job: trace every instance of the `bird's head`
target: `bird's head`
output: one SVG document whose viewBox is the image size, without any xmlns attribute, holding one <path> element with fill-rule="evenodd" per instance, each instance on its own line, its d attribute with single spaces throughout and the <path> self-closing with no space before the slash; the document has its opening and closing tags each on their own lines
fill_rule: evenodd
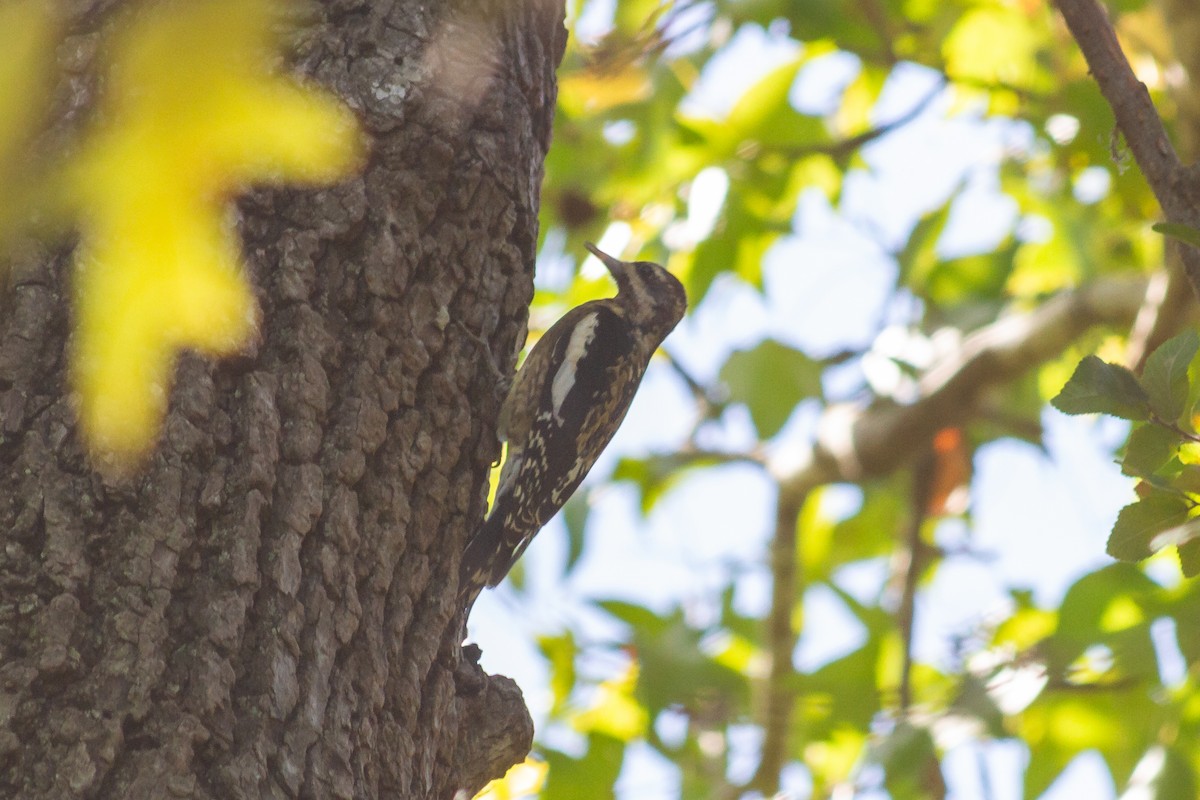
<svg viewBox="0 0 1200 800">
<path fill-rule="evenodd" d="M 626 262 L 606 254 L 591 243 L 585 243 L 586 248 L 601 261 L 613 276 L 618 286 L 617 299 L 626 310 L 633 324 L 647 326 L 661 332 L 660 341 L 682 319 L 687 307 L 686 293 L 680 281 L 660 265 L 644 261 Z"/>
</svg>

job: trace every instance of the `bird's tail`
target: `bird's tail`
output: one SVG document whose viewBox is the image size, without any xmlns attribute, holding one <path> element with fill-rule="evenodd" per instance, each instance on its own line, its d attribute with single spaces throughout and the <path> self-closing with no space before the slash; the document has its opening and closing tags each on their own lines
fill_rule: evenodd
<svg viewBox="0 0 1200 800">
<path fill-rule="evenodd" d="M 494 575 L 498 567 L 497 556 L 503 546 L 505 512 L 498 503 L 471 538 L 467 545 L 460 563 L 460 595 L 469 592 L 477 593 L 487 586 L 494 586 L 502 580 L 507 569 L 499 575 Z"/>
</svg>

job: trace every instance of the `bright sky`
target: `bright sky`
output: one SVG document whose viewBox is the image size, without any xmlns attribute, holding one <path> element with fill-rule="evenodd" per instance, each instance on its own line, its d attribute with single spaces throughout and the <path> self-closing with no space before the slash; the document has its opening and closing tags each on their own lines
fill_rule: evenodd
<svg viewBox="0 0 1200 800">
<path fill-rule="evenodd" d="M 848 176 L 841 208 L 832 209 L 816 191 L 804 197 L 794 220 L 797 233 L 772 248 L 764 265 L 766 295 L 724 276 L 665 344 L 700 380 L 712 380 L 729 353 L 771 336 L 818 357 L 844 347 L 861 348 L 873 339 L 880 318 L 906 311 L 884 307 L 896 267 L 884 250 L 897 248 L 919 215 L 941 203 L 956 185 L 966 185 L 939 248 L 948 255 L 989 249 L 1016 225 L 1015 204 L 998 193 L 997 168 L 1004 151 L 1027 146 L 1032 136 L 1025 124 L 987 121 L 969 113 L 943 119 L 954 98 L 942 95 L 913 123 L 868 147 L 864 154 L 873 171 Z M 545 726 L 550 699 L 546 666 L 532 644 L 534 634 L 570 627 L 597 641 L 620 635 L 619 626 L 586 606 L 580 598 L 623 598 L 663 611 L 680 604 L 701 620 L 711 613 L 712 589 L 737 574 L 736 604 L 741 612 L 761 615 L 768 607 L 769 577 L 762 562 L 770 525 L 771 485 L 754 467 L 732 466 L 701 471 L 682 480 L 643 521 L 633 487 L 619 484 L 593 493 L 587 552 L 565 584 L 557 582 L 566 550 L 565 529 L 557 518 L 539 535 L 524 558 L 529 591 L 523 599 L 504 586 L 481 596 L 471 619 L 470 633 L 483 649 L 483 667 L 513 677 L 521 684 L 543 741 L 571 751 L 580 745 L 572 733 Z M 1126 433 L 1120 423 L 1045 413 L 1047 453 L 1010 440 L 987 445 L 975 457 L 972 545 L 976 551 L 996 553 L 992 564 L 954 557 L 945 562 L 917 606 L 916 657 L 949 666 L 951 640 L 1004 607 L 1006 585 L 1027 585 L 1041 603 L 1055 603 L 1079 575 L 1107 562 L 1104 540 L 1118 509 L 1132 499 L 1131 486 L 1112 462 L 1112 450 Z M 668 450 L 687 435 L 694 411 L 685 387 L 664 364 L 654 363 L 621 430 L 593 474 L 606 477 L 619 455 Z M 796 54 L 794 42 L 750 28 L 734 39 L 724 57 L 715 58 L 686 104 L 689 112 L 721 117 L 740 93 L 773 66 Z M 994 800 L 1019 799 L 1023 751 L 1017 743 L 983 747 L 967 744 L 950 749 L 944 764 L 953 799 L 980 798 L 980 758 L 989 766 Z M 849 652 L 861 641 L 858 624 L 829 590 L 811 590 L 796 663 L 808 669 Z M 678 797 L 678 779 L 673 767 L 645 745 L 630 751 L 617 796 L 637 800 Z M 809 113 L 828 109 L 858 68 L 852 56 L 818 58 L 800 74 L 792 102 Z M 1115 792 L 1101 759 L 1093 754 L 1080 757 L 1043 797 L 1052 800 L 1112 798 Z M 936 76 L 920 67 L 901 66 L 889 82 L 875 110 L 876 124 L 904 114 L 935 86 Z M 704 236 L 719 210 L 727 181 L 714 169 L 693 187 L 689 221 L 675 233 L 682 239 Z M 712 445 L 735 448 L 753 441 L 753 429 L 743 409 L 727 411 Z M 885 576 L 884 564 L 850 568 L 840 576 L 849 590 L 872 599 Z M 803 404 L 771 445 L 811 441 L 816 409 Z M 579 26 L 585 38 L 603 31 L 612 8 L 604 1 L 589 4 Z M 757 732 L 747 728 L 731 744 L 747 771 L 755 764 Z M 830 492 L 830 502 L 848 514 L 857 506 L 857 490 L 846 486 Z M 788 771 L 786 789 L 801 798 L 808 793 L 803 769 Z M 946 523 L 938 533 L 944 544 L 963 540 L 962 523 Z M 583 664 L 583 672 L 606 677 L 620 671 L 620 663 Z M 614 227 L 599 244 L 618 251 L 627 232 Z M 836 381 L 850 387 L 861 382 L 861 372 L 852 367 Z M 672 720 L 665 719 L 659 731 L 669 737 Z"/>
</svg>

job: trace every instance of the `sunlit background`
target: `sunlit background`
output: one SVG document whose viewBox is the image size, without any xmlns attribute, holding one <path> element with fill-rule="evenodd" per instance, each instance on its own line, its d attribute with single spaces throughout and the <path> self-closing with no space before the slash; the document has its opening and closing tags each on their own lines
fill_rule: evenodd
<svg viewBox="0 0 1200 800">
<path fill-rule="evenodd" d="M 1031 0 L 579 0 L 567 6 L 572 37 L 561 70 L 554 143 L 547 160 L 533 337 L 574 305 L 614 291 L 584 241 L 616 255 L 660 260 L 686 283 L 692 308 L 652 364 L 626 422 L 580 492 L 536 540 L 507 583 L 479 598 L 469 625 L 486 669 L 519 682 L 537 725 L 537 746 L 523 773 L 486 791 L 491 800 L 531 793 L 546 798 L 882 798 L 1195 800 L 1200 767 L 1199 596 L 1171 547 L 1136 566 L 1105 554 L 1117 514 L 1139 496 L 1118 462 L 1132 427 L 1110 416 L 1064 416 L 1049 405 L 1085 354 L 1136 364 L 1147 339 L 1130 327 L 1139 305 L 1161 340 L 1193 324 L 1175 305 L 1144 303 L 1146 277 L 1163 275 L 1164 238 L 1150 228 L 1160 214 L 1075 46 L 1050 6 Z M 60 18 L 41 0 L 0 5 L 0 142 L 0 250 L 28 225 L 79 233 L 73 386 L 93 452 L 135 466 L 157 438 L 176 352 L 187 347 L 215 357 L 245 345 L 258 313 L 238 263 L 241 244 L 226 216 L 228 198 L 251 182 L 330 183 L 359 169 L 363 153 L 352 116 L 335 95 L 275 73 L 275 5 L 269 0 L 148 5 L 110 50 L 98 118 L 68 155 L 34 147 Z M 814 443 L 838 413 L 878 421 L 888 409 L 928 402 L 928 376 L 953 367 L 984 331 L 1029 336 L 1021 322 L 1082 286 L 1125 295 L 1125 308 L 1099 313 L 978 391 L 901 464 L 814 480 Z M 1200 103 L 1183 61 L 1200 50 L 1200 12 L 1187 3 L 1114 0 L 1110 10 L 1122 44 L 1184 152 L 1200 140 Z M 467 112 L 488 85 L 469 69 L 444 80 Z M 447 27 L 448 35 L 486 36 L 483 24 Z"/>
<path fill-rule="evenodd" d="M 800 187 L 785 230 L 766 247 L 758 286 L 741 264 L 729 263 L 663 347 L 685 374 L 705 387 L 720 387 L 722 367 L 732 354 L 773 339 L 816 359 L 853 354 L 821 373 L 826 401 L 867 401 L 869 391 L 907 401 L 917 399 L 906 361 L 918 370 L 1013 298 L 1009 311 L 1031 306 L 1041 294 L 1087 279 L 1096 267 L 1062 261 L 1063 224 L 1099 203 L 1112 203 L 1114 168 L 1051 152 L 1081 136 L 1108 139 L 1109 129 L 1085 131 L 1069 112 L 1051 115 L 1040 129 L 1022 116 L 1021 63 L 993 83 L 1013 94 L 998 100 L 983 80 L 949 81 L 946 60 L 927 54 L 941 68 L 903 60 L 886 69 L 826 40 L 809 42 L 785 21 L 728 26 L 737 3 L 691 3 L 665 27 L 663 61 L 696 59 L 702 66 L 679 101 L 675 118 L 725 120 L 771 71 L 798 59 L 803 62 L 787 96 L 793 108 L 836 129 L 849 105 L 867 103 L 864 122 L 873 127 L 902 122 L 856 151 L 833 195 L 825 186 Z M 811 448 L 823 403 L 815 397 L 798 402 L 780 432 L 763 441 L 746 406 L 734 403 L 697 428 L 698 404 L 680 370 L 661 358 L 653 362 L 624 427 L 588 480 L 586 530 L 580 540 L 578 508 L 556 518 L 531 545 L 517 579 L 480 598 L 469 625 L 487 670 L 516 678 L 534 715 L 540 749 L 587 761 L 589 727 L 577 718 L 607 703 L 604 693 L 638 664 L 635 625 L 603 611 L 596 602 L 619 600 L 665 620 L 679 612 L 710 655 L 723 652 L 722 603 L 751 620 L 767 616 L 771 597 L 770 547 L 774 482 L 756 465 L 734 463 L 691 470 L 670 484 L 645 515 L 638 483 L 610 480 L 623 463 L 696 445 L 731 453 Z M 947 675 L 991 674 L 991 698 L 1000 711 L 1017 719 L 1047 685 L 1046 670 L 986 647 L 993 630 L 1015 616 L 1015 591 L 1034 608 L 1056 609 L 1079 579 L 1112 563 L 1104 544 L 1119 508 L 1134 500 L 1133 483 L 1113 461 L 1130 428 L 1111 418 L 1067 417 L 1047 406 L 1033 416 L 1043 427 L 1041 444 L 991 433 L 974 452 L 966 514 L 943 517 L 932 533 L 945 556 L 922 582 L 915 604 L 914 661 Z M 604 199 L 625 218 L 600 225 L 602 250 L 665 257 L 732 234 L 729 173 L 746 165 L 716 162 L 690 175 L 673 210 L 621 208 L 620 198 Z M 944 690 L 934 679 L 913 711 L 929 727 L 940 750 L 948 798 L 1021 798 L 1030 751 L 1015 724 L 1009 737 L 988 737 L 978 720 L 946 712 Z M 994 258 L 993 310 L 960 310 L 958 327 L 942 307 L 925 316 L 924 286 L 910 292 L 897 261 L 920 222 L 941 213 L 933 257 L 944 263 L 1017 248 L 1017 265 Z M 803 596 L 803 625 L 793 664 L 806 674 L 854 653 L 872 635 L 831 586 L 813 582 Z M 537 278 L 544 306 L 535 307 L 531 327 L 546 327 L 564 307 L 554 293 L 570 292 L 575 269 L 587 280 L 604 275 L 598 264 L 583 258 L 557 201 L 553 156 Z M 691 797 L 678 760 L 637 736 L 626 746 L 614 792 L 621 798 Z M 1104 757 L 1080 735 L 1080 751 L 1061 757 L 1065 766 L 1041 798 L 1115 798 L 1117 790 Z M 887 554 L 838 565 L 832 582 L 864 607 L 895 608 L 894 563 Z M 725 760 L 729 785 L 748 784 L 758 766 L 763 732 L 748 720 L 697 742 Z M 604 55 L 631 29 L 612 1 L 576 3 L 572 46 Z M 1183 687 L 1188 671 L 1169 618 L 1150 626 L 1162 686 Z M 865 798 L 936 796 L 885 792 L 880 769 L 860 752 L 848 782 L 827 796 Z M 863 488 L 839 483 L 820 492 L 818 517 L 827 525 L 855 518 L 864 505 Z M 572 116 L 564 147 L 572 148 L 574 125 L 602 125 L 604 140 L 620 148 L 640 134 L 618 105 L 587 120 Z M 658 741 L 678 748 L 702 726 L 678 708 L 662 710 L 650 722 Z M 798 753 L 780 786 L 786 797 L 809 798 L 814 779 Z M 1172 558 L 1152 560 L 1147 570 L 1166 587 L 1181 580 Z M 1041 373 L 1041 381 L 1065 380 L 1077 353 Z M 577 673 L 565 678 L 560 643 L 568 638 Z M 1112 658 L 1100 645 L 1085 654 L 1102 673 Z M 1053 22 L 1046 11 L 1021 7 L 1029 26 Z M 1084 210 L 1044 214 L 1064 194 Z M 983 4 L 979 13 L 1015 14 L 1013 4 Z M 672 255 L 667 263 L 694 277 L 695 263 Z M 884 713 L 871 727 L 883 739 L 892 726 Z M 599 785 L 576 796 L 607 796 Z M 1013 192 L 1018 173 L 1033 184 Z M 883 76 L 876 95 L 863 86 Z M 975 41 L 983 49 L 1012 43 Z"/>
</svg>

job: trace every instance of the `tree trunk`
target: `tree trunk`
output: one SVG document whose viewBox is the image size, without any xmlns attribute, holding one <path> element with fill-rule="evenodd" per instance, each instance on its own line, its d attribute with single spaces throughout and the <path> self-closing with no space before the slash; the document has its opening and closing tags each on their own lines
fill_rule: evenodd
<svg viewBox="0 0 1200 800">
<path fill-rule="evenodd" d="M 537 237 L 538 195 L 555 102 L 554 71 L 565 46 L 562 0 L 327 2 L 299 41 L 297 68 L 354 106 L 374 141 L 364 174 L 330 190 L 260 189 L 240 203 L 247 267 L 263 308 L 261 333 L 252 353 L 215 364 L 188 355 L 180 363 L 161 440 L 145 468 L 134 478 L 106 479 L 93 469 L 80 446 L 63 370 L 69 322 L 69 254 L 41 250 L 16 265 L 0 324 L 0 718 L 0 798 L 311 798 L 466 797 L 527 752 L 533 730 L 519 692 L 508 679 L 486 677 L 462 651 L 456 569 L 465 538 L 484 513 L 488 467 L 499 451 L 493 428 L 499 405 L 493 367 L 511 371 L 524 331 Z M 77 10 L 63 59 L 90 52 L 98 12 Z M 64 110 L 88 106 L 94 82 L 74 74 L 59 94 Z"/>
</svg>

